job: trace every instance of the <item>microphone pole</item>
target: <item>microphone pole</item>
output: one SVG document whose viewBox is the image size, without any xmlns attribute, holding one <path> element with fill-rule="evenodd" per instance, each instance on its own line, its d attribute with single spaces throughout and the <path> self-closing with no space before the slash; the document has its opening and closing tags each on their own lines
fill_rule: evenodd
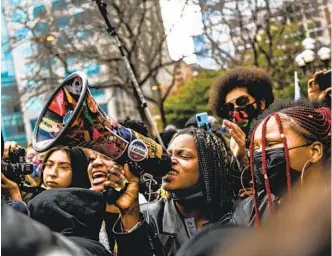
<svg viewBox="0 0 332 256">
<path fill-rule="evenodd" d="M 106 1 L 100 0 L 95 0 L 97 4 L 99 10 L 101 14 L 104 19 L 107 26 L 107 31 L 109 35 L 115 38 L 118 47 L 121 53 L 124 62 L 135 89 L 140 101 L 141 106 L 143 109 L 148 121 L 152 126 L 157 135 L 157 139 L 164 149 L 165 147 L 162 140 L 160 136 L 157 128 L 153 120 L 146 101 L 143 95 L 141 88 L 140 88 L 132 68 L 117 34 L 115 29 L 114 28 L 111 24 L 108 18 L 107 8 L 107 4 Z"/>
</svg>

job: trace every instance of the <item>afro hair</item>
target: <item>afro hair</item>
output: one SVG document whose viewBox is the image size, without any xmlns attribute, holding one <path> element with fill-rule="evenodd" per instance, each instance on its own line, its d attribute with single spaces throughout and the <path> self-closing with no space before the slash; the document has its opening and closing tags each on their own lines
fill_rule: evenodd
<svg viewBox="0 0 332 256">
<path fill-rule="evenodd" d="M 225 102 L 226 95 L 231 91 L 236 88 L 247 88 L 248 93 L 255 98 L 256 101 L 259 102 L 264 99 L 265 101 L 266 108 L 274 101 L 273 88 L 273 84 L 272 79 L 268 73 L 262 69 L 255 67 L 237 67 L 227 72 L 223 75 L 217 78 L 210 90 L 209 103 L 211 109 L 218 117 L 222 118 L 226 118 L 222 113 L 221 109 Z"/>
</svg>

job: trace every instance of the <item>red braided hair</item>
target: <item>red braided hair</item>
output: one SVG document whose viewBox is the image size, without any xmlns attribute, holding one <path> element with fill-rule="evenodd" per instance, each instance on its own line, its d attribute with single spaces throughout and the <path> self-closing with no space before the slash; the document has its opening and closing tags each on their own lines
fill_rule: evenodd
<svg viewBox="0 0 332 256">
<path fill-rule="evenodd" d="M 271 193 L 270 183 L 268 177 L 267 171 L 266 154 L 266 126 L 271 116 L 269 116 L 263 121 L 262 132 L 262 166 L 265 184 L 265 188 L 267 193 L 268 203 L 269 208 L 271 213 L 274 214 L 274 210 L 272 198 Z"/>
<path fill-rule="evenodd" d="M 254 193 L 254 198 L 253 196 L 254 201 L 255 219 L 255 225 L 257 229 L 260 225 L 260 219 L 258 207 L 258 202 L 256 186 L 255 181 L 254 168 L 253 163 L 254 145 L 254 138 L 255 132 L 258 126 L 256 126 L 253 131 L 251 135 L 250 145 L 249 149 L 250 151 L 250 168 L 251 172 L 252 182 Z"/>
<path fill-rule="evenodd" d="M 280 135 L 280 136 L 282 139 L 283 146 L 285 150 L 284 151 L 284 155 L 286 163 L 286 168 L 287 186 L 287 191 L 288 195 L 290 195 L 291 189 L 291 184 L 290 165 L 290 161 L 288 148 L 286 138 L 284 134 L 284 130 L 283 127 L 279 114 L 275 113 L 271 114 L 275 117 L 278 127 Z"/>
<path fill-rule="evenodd" d="M 319 141 L 327 139 L 331 136 L 331 109 L 325 107 L 314 109 L 302 106 L 295 106 L 295 107 L 284 109 L 279 112 L 283 113 L 292 118 L 303 128 L 313 135 L 314 139 Z"/>
<path fill-rule="evenodd" d="M 295 106 L 281 110 L 280 113 L 285 114 L 295 120 L 298 125 L 310 134 L 306 134 L 300 133 L 307 139 L 326 142 L 323 144 L 330 143 L 331 133 L 331 109 L 324 107 L 316 109 L 303 106 Z M 262 129 L 262 166 L 265 183 L 265 187 L 268 199 L 269 208 L 272 214 L 274 210 L 271 194 L 270 184 L 267 173 L 266 156 L 266 126 L 269 119 L 273 116 L 276 120 L 284 148 L 284 155 L 286 163 L 287 191 L 288 195 L 290 195 L 291 190 L 290 161 L 286 138 L 284 134 L 284 130 L 279 113 L 273 113 L 263 120 Z M 253 162 L 254 148 L 254 139 L 256 130 L 259 124 L 252 130 L 250 145 L 250 166 L 254 192 L 254 197 L 255 223 L 256 227 L 259 227 L 260 223 L 260 219 L 258 207 L 258 202 L 255 179 Z"/>
</svg>

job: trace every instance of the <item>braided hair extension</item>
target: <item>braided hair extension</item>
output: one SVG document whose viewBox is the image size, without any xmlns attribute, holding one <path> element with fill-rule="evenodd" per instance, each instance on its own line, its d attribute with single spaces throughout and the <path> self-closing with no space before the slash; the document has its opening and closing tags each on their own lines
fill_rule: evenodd
<svg viewBox="0 0 332 256">
<path fill-rule="evenodd" d="M 254 135 L 256 131 L 257 127 L 256 125 L 251 135 L 250 146 L 249 145 L 250 155 L 250 169 L 252 180 L 252 187 L 254 191 L 253 199 L 254 201 L 255 219 L 255 226 L 258 227 L 259 227 L 260 223 L 260 216 L 258 208 L 258 199 L 256 187 L 256 183 L 254 171 L 254 163 L 253 159 L 254 149 Z"/>
<path fill-rule="evenodd" d="M 331 109 L 325 107 L 315 108 L 306 104 L 297 104 L 278 111 L 281 115 L 274 112 L 266 117 L 263 121 L 252 124 L 255 125 L 250 137 L 251 138 L 250 145 L 250 165 L 253 184 L 255 190 L 255 180 L 258 176 L 255 175 L 253 166 L 254 144 L 254 135 L 259 124 L 262 123 L 262 166 L 265 183 L 265 187 L 268 198 L 269 209 L 273 214 L 274 210 L 273 203 L 271 197 L 271 193 L 266 167 L 266 153 L 265 149 L 266 143 L 266 124 L 272 115 L 276 120 L 284 148 L 284 155 L 286 163 L 287 191 L 289 196 L 291 191 L 290 162 L 286 138 L 284 134 L 283 124 L 281 120 L 292 122 L 292 128 L 309 142 L 320 141 L 323 145 L 325 159 L 331 160 L 331 156 L 330 152 L 331 148 Z M 257 228 L 260 225 L 257 196 L 257 191 L 256 190 L 254 196 L 255 222 Z"/>
<path fill-rule="evenodd" d="M 233 205 L 232 200 L 234 197 L 231 187 L 231 181 L 229 177 L 229 162 L 225 145 L 219 137 L 212 133 L 205 132 L 203 129 L 189 128 L 181 131 L 175 135 L 173 139 L 179 135 L 186 134 L 193 136 L 197 151 L 199 165 L 200 177 L 199 181 L 203 186 L 203 191 L 204 199 L 210 211 L 211 215 L 210 217 L 212 221 L 218 221 L 223 216 L 230 211 Z"/>
<path fill-rule="evenodd" d="M 331 109 L 324 107 L 313 109 L 315 108 L 308 108 L 301 106 L 295 106 L 297 107 L 286 109 L 279 112 L 285 114 L 293 120 L 295 120 L 292 122 L 298 124 L 291 127 L 304 137 L 303 138 L 309 142 L 320 141 L 323 145 L 324 153 L 324 157 L 325 163 L 330 163 L 331 157 Z"/>
<path fill-rule="evenodd" d="M 273 202 L 272 200 L 270 184 L 267 173 L 266 153 L 266 126 L 271 116 L 264 120 L 262 128 L 262 166 L 265 184 L 265 188 L 267 193 L 268 201 L 269 208 L 271 213 L 274 214 Z M 252 155 L 251 157 L 253 157 Z"/>
<path fill-rule="evenodd" d="M 287 191 L 288 195 L 290 195 L 291 189 L 291 181 L 290 166 L 290 162 L 289 151 L 287 145 L 287 141 L 285 136 L 283 126 L 280 117 L 277 113 L 273 113 L 274 118 L 275 117 L 278 127 L 280 135 L 280 136 L 282 139 L 283 147 L 288 150 L 284 150 L 284 156 L 286 163 L 286 169 L 287 187 Z"/>
</svg>

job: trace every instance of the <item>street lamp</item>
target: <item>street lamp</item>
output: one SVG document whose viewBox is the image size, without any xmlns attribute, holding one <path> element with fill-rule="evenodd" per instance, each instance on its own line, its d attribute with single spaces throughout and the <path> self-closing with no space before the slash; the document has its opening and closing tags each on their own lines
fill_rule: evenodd
<svg viewBox="0 0 332 256">
<path fill-rule="evenodd" d="M 315 48 L 315 43 L 317 42 L 313 39 L 309 37 L 308 37 L 304 39 L 302 43 L 303 48 L 307 50 L 307 49 L 312 50 L 316 49 Z"/>
<path fill-rule="evenodd" d="M 330 48 L 326 47 L 322 47 L 322 48 L 318 50 L 317 54 L 322 62 L 323 62 L 325 67 L 328 67 L 328 63 L 331 57 L 331 52 Z"/>
<path fill-rule="evenodd" d="M 295 61 L 299 67 L 301 67 L 305 74 L 307 70 L 312 71 L 313 71 L 313 65 L 312 65 L 316 58 L 317 57 L 318 57 L 318 59 L 324 63 L 324 67 L 327 68 L 328 66 L 329 61 L 331 57 L 331 52 L 329 48 L 324 46 L 320 48 L 317 52 L 317 56 L 316 55 L 315 51 L 316 47 L 316 40 L 313 39 L 309 37 L 308 37 L 303 40 L 302 45 L 304 49 L 303 51 L 296 56 Z M 317 67 L 321 68 L 321 64 Z"/>
</svg>

